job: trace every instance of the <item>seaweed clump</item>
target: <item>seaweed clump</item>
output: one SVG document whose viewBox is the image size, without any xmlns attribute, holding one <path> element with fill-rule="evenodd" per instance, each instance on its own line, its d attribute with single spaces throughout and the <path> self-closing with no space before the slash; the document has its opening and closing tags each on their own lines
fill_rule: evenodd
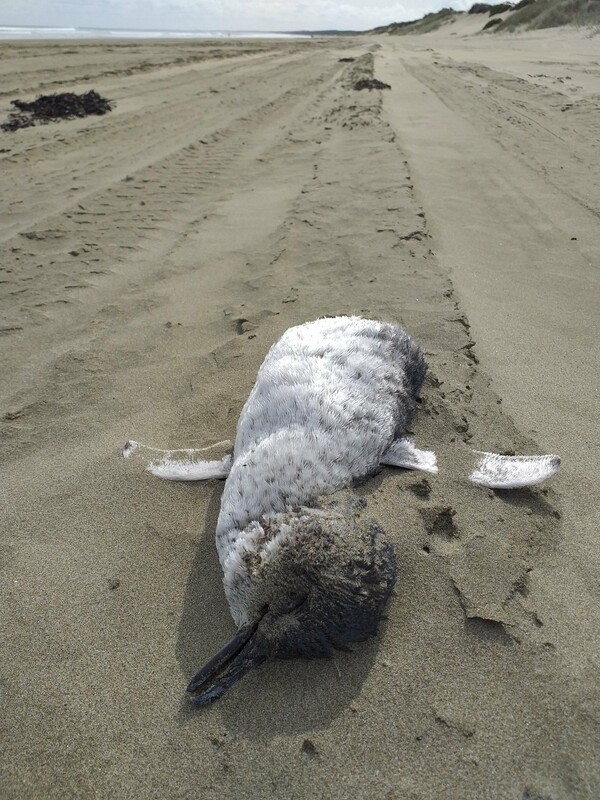
<svg viewBox="0 0 600 800">
<path fill-rule="evenodd" d="M 376 89 L 391 89 L 390 85 L 379 80 L 374 78 L 360 78 L 354 85 L 354 90 L 362 90 L 367 89 L 371 90 Z"/>
<path fill-rule="evenodd" d="M 112 110 L 111 102 L 94 90 L 82 94 L 70 93 L 58 93 L 50 95 L 40 95 L 36 100 L 29 102 L 17 99 L 10 102 L 18 110 L 11 112 L 8 120 L 0 125 L 3 131 L 12 132 L 22 128 L 30 127 L 38 123 L 45 124 L 63 119 L 69 119 L 91 115 L 103 115 Z"/>
</svg>

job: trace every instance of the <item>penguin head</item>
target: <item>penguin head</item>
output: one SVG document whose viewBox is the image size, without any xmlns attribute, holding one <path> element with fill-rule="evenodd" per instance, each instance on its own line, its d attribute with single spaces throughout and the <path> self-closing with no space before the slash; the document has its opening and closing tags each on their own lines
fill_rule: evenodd
<svg viewBox="0 0 600 800">
<path fill-rule="evenodd" d="M 349 644 L 367 639 L 375 634 L 396 579 L 396 564 L 394 550 L 380 526 L 372 519 L 365 520 L 360 512 L 366 504 L 351 497 L 344 510 L 330 504 L 324 508 L 302 508 L 270 515 L 251 525 L 240 539 L 244 546 L 235 554 L 238 562 L 226 589 L 231 610 L 240 627 L 235 637 L 201 669 L 187 687 L 195 703 L 201 705 L 219 697 L 248 671 L 270 658 L 322 658 L 331 656 L 336 649 L 348 649 Z"/>
</svg>

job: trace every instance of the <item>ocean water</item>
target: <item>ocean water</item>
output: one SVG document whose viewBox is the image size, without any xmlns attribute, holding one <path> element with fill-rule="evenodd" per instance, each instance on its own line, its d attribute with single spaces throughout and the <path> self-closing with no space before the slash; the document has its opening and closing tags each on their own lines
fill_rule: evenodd
<svg viewBox="0 0 600 800">
<path fill-rule="evenodd" d="M 160 30 L 142 30 L 97 28 L 14 26 L 0 26 L 0 39 L 21 40 L 50 39 L 82 39 L 115 38 L 210 38 L 218 39 L 235 38 L 275 38 L 279 39 L 292 38 L 311 38 L 305 35 L 289 33 L 250 31 L 182 31 Z"/>
</svg>

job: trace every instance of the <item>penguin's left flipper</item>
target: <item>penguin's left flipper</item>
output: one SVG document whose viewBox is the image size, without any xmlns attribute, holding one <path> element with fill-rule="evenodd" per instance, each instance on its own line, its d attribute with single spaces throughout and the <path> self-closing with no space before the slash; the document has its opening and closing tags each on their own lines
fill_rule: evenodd
<svg viewBox="0 0 600 800">
<path fill-rule="evenodd" d="M 462 456 L 461 473 L 466 470 L 470 481 L 479 486 L 497 489 L 517 489 L 535 485 L 546 480 L 556 473 L 561 463 L 559 456 L 553 454 L 529 456 L 513 456 L 477 451 L 468 451 L 466 455 L 467 463 L 463 463 L 466 456 Z M 381 464 L 434 473 L 438 472 L 437 460 L 434 452 L 417 449 L 411 440 L 405 437 L 394 441 L 381 458 Z"/>
<path fill-rule="evenodd" d="M 476 485 L 498 489 L 512 489 L 528 487 L 539 483 L 549 478 L 557 472 L 561 462 L 560 457 L 556 455 L 526 456 L 506 456 L 488 452 L 472 451 L 475 460 L 474 468 L 469 477 L 470 481 Z"/>
<path fill-rule="evenodd" d="M 382 457 L 380 463 L 382 464 L 431 473 L 437 473 L 438 469 L 436 456 L 433 451 L 420 450 L 415 447 L 411 439 L 404 437 L 392 442 Z"/>
<path fill-rule="evenodd" d="M 141 457 L 145 463 L 145 469 L 160 478 L 168 480 L 185 481 L 193 481 L 228 478 L 232 463 L 232 457 L 231 452 L 218 460 L 206 460 L 207 451 L 218 447 L 231 446 L 231 442 L 220 442 L 207 448 L 193 449 L 162 450 L 144 445 L 134 441 L 128 441 L 123 448 L 122 453 L 123 457 L 128 458 L 133 455 Z"/>
</svg>

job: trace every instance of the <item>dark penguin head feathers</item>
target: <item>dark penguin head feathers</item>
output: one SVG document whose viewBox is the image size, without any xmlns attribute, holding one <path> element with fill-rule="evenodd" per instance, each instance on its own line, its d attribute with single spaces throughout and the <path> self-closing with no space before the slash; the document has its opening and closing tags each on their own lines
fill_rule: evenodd
<svg viewBox="0 0 600 800">
<path fill-rule="evenodd" d="M 243 557 L 243 567 L 230 591 L 229 603 L 243 609 L 242 624 L 235 637 L 199 671 L 188 687 L 196 703 L 204 704 L 220 696 L 250 669 L 270 658 L 321 658 L 330 656 L 335 649 L 346 649 L 350 643 L 364 640 L 375 634 L 385 606 L 396 580 L 396 562 L 393 548 L 376 521 L 363 519 L 358 512 L 365 504 L 349 501 L 344 511 L 332 504 L 325 508 L 306 508 L 270 515 L 252 529 L 252 541 L 256 546 L 247 550 Z"/>
</svg>

